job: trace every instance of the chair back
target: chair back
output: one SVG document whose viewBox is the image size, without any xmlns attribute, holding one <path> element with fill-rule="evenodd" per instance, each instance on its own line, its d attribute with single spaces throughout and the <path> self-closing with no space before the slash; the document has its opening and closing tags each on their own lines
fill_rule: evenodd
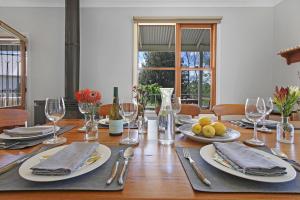
<svg viewBox="0 0 300 200">
<path fill-rule="evenodd" d="M 27 124 L 28 116 L 28 112 L 24 110 L 18 109 L 0 109 L 0 129 L 1 131 L 6 128 L 11 128 L 17 126 L 26 126 Z"/>
<path fill-rule="evenodd" d="M 191 115 L 192 117 L 197 116 L 199 115 L 201 111 L 200 107 L 196 104 L 182 104 L 181 106 L 181 110 L 179 114 Z"/>
<path fill-rule="evenodd" d="M 220 121 L 222 116 L 231 115 L 245 115 L 245 105 L 243 104 L 218 104 L 220 105 L 215 105 L 212 109 L 215 114 L 218 118 Z"/>
<path fill-rule="evenodd" d="M 99 116 L 103 117 L 107 117 L 105 116 L 110 114 L 110 110 L 112 106 L 112 104 L 105 104 L 101 106 L 100 107 L 98 111 Z M 126 106 L 128 104 L 129 105 L 132 103 L 125 103 Z"/>
<path fill-rule="evenodd" d="M 103 104 L 105 105 L 101 105 L 98 111 L 99 115 L 99 116 L 104 117 L 106 117 L 106 115 L 109 115 L 110 110 L 112 106 L 112 104 Z"/>
</svg>

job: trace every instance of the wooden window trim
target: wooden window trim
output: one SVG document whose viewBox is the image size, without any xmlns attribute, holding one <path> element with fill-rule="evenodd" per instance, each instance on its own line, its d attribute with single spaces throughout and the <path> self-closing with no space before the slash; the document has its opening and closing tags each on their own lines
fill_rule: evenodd
<svg viewBox="0 0 300 200">
<path fill-rule="evenodd" d="M 159 67 L 150 67 L 140 68 L 136 71 L 147 70 L 164 70 L 175 71 L 175 95 L 180 98 L 181 95 L 181 75 L 182 71 L 210 71 L 211 77 L 211 81 L 210 110 L 216 103 L 216 59 L 217 37 L 217 23 L 190 23 L 176 23 L 175 26 L 175 68 Z M 193 29 L 191 28 L 200 29 L 210 29 L 210 67 L 208 68 L 201 67 L 197 68 L 192 68 L 181 66 L 181 31 L 184 29 Z M 137 64 L 137 58 L 135 58 L 135 59 Z M 155 26 L 155 22 L 150 22 L 153 23 Z M 137 40 L 137 38 L 134 39 Z M 135 44 L 136 45 L 137 41 Z"/>
</svg>

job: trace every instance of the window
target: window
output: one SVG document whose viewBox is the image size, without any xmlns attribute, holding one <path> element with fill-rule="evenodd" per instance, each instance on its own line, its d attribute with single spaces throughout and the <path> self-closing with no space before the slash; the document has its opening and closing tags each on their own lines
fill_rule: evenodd
<svg viewBox="0 0 300 200">
<path fill-rule="evenodd" d="M 135 24 L 135 42 L 136 46 L 135 53 L 135 65 L 134 76 L 138 76 L 134 80 L 136 84 L 143 84 L 143 85 L 156 83 L 163 87 L 169 87 L 174 88 L 174 95 L 182 97 L 182 103 L 190 103 L 197 104 L 203 109 L 209 109 L 215 104 L 216 98 L 216 68 L 215 64 L 216 54 L 216 23 L 148 23 L 144 23 L 140 22 Z"/>
<path fill-rule="evenodd" d="M 26 43 L 27 41 L 25 37 L 4 23 L 0 21 L 0 108 L 7 108 L 12 107 L 25 109 L 25 94 L 26 72 Z"/>
</svg>

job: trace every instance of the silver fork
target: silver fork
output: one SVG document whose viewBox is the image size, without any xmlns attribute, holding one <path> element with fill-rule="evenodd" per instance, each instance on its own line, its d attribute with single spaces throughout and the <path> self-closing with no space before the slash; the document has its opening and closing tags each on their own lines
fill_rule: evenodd
<svg viewBox="0 0 300 200">
<path fill-rule="evenodd" d="M 1 145 L 0 149 L 7 149 L 16 145 L 20 143 L 21 142 L 16 142 L 12 143 L 8 144 L 10 143 L 0 142 L 0 147 Z"/>
<path fill-rule="evenodd" d="M 300 171 L 300 165 L 297 161 L 290 159 L 289 159 L 287 155 L 279 150 L 280 149 L 275 148 L 271 148 L 271 153 L 276 156 L 286 161 L 293 166 L 295 170 Z"/>
<path fill-rule="evenodd" d="M 211 183 L 205 176 L 198 166 L 197 166 L 195 161 L 191 158 L 191 155 L 188 149 L 184 148 L 183 149 L 183 154 L 185 158 L 189 160 L 189 162 L 191 165 L 193 169 L 202 182 L 209 186 L 211 185 Z"/>
</svg>

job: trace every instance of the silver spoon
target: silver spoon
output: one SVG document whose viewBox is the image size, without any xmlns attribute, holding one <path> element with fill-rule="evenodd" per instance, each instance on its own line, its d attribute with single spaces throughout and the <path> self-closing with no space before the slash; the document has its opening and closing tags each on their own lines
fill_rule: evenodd
<svg viewBox="0 0 300 200">
<path fill-rule="evenodd" d="M 123 156 L 125 159 L 125 161 L 120 175 L 118 181 L 119 184 L 122 185 L 124 184 L 124 176 L 126 169 L 128 165 L 129 160 L 132 156 L 133 158 L 134 152 L 134 151 L 132 147 L 128 147 L 125 151 Z"/>
</svg>

